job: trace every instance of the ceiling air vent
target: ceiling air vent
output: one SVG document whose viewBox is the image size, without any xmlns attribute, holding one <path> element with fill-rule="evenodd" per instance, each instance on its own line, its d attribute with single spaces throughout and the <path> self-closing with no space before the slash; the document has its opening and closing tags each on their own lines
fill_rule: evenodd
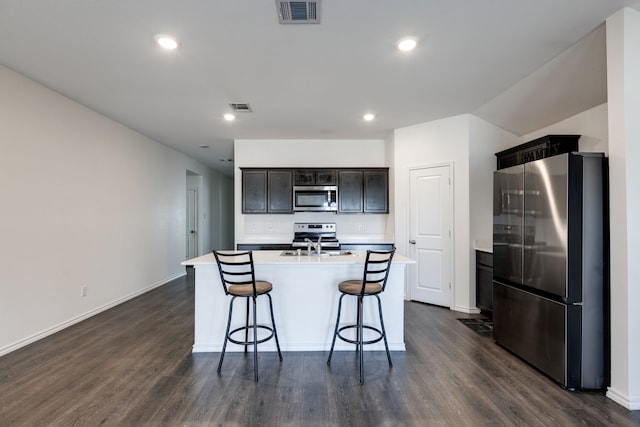
<svg viewBox="0 0 640 427">
<path fill-rule="evenodd" d="M 320 0 L 304 1 L 290 1 L 276 0 L 276 4 L 278 9 L 279 20 L 280 24 L 316 24 L 320 22 L 319 11 L 319 6 Z"/>
<path fill-rule="evenodd" d="M 230 106 L 234 112 L 251 112 L 252 110 L 248 103 L 229 103 Z"/>
</svg>

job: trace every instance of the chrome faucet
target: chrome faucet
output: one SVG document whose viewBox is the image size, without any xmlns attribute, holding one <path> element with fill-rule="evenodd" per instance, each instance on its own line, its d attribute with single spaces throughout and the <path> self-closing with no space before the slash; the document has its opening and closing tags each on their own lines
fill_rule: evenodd
<svg viewBox="0 0 640 427">
<path fill-rule="evenodd" d="M 307 254 L 311 256 L 312 249 L 312 245 L 315 249 L 318 256 L 321 252 L 321 243 L 322 237 L 321 235 L 318 239 L 317 243 L 314 244 L 314 242 L 308 238 L 303 239 L 307 244 Z"/>
</svg>

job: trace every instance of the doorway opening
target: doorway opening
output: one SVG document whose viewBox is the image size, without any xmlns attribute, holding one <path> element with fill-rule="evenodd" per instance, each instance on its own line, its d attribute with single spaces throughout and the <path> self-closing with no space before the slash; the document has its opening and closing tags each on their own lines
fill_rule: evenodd
<svg viewBox="0 0 640 427">
<path fill-rule="evenodd" d="M 186 214 L 185 243 L 185 255 L 186 259 L 196 258 L 199 254 L 199 192 L 202 177 L 194 172 L 187 170 L 186 183 Z"/>
</svg>

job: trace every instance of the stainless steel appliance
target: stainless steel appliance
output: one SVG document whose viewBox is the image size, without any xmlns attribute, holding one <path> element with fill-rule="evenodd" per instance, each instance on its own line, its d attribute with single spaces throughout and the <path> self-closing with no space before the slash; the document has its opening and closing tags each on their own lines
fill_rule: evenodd
<svg viewBox="0 0 640 427">
<path fill-rule="evenodd" d="M 294 238 L 291 246 L 293 249 L 302 248 L 307 248 L 311 245 L 315 249 L 319 243 L 319 248 L 326 250 L 340 250 L 340 244 L 336 236 L 336 223 L 294 223 Z"/>
<path fill-rule="evenodd" d="M 337 212 L 337 197 L 338 187 L 334 185 L 328 185 L 324 186 L 294 186 L 293 189 L 294 211 L 320 211 Z"/>
<path fill-rule="evenodd" d="M 606 184 L 607 164 L 603 154 L 573 152 L 530 162 L 496 171 L 494 176 L 493 257 L 493 336 L 496 342 L 513 352 L 568 388 L 598 389 L 605 386 L 605 334 L 604 307 L 607 264 Z"/>
</svg>

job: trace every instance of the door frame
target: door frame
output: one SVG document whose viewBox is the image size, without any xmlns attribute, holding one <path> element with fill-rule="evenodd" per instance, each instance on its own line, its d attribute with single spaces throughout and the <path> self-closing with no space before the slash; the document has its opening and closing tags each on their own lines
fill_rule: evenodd
<svg viewBox="0 0 640 427">
<path fill-rule="evenodd" d="M 455 290 L 456 286 L 455 265 L 455 175 L 455 162 L 451 161 L 449 162 L 442 162 L 424 165 L 411 166 L 406 169 L 407 182 L 409 183 L 409 189 L 407 193 L 406 204 L 405 222 L 406 226 L 405 233 L 407 237 L 407 254 L 409 254 L 410 245 L 408 241 L 411 237 L 411 186 L 411 171 L 444 167 L 449 167 L 450 190 L 449 211 L 449 221 L 451 233 L 449 237 L 449 276 L 451 280 L 451 284 L 449 296 L 449 309 L 452 310 L 455 306 Z M 411 300 L 411 295 L 412 285 L 407 279 L 405 291 L 405 295 Z M 414 272 L 413 279 L 417 278 L 417 272 Z M 417 269 L 417 265 L 413 268 Z"/>
</svg>

